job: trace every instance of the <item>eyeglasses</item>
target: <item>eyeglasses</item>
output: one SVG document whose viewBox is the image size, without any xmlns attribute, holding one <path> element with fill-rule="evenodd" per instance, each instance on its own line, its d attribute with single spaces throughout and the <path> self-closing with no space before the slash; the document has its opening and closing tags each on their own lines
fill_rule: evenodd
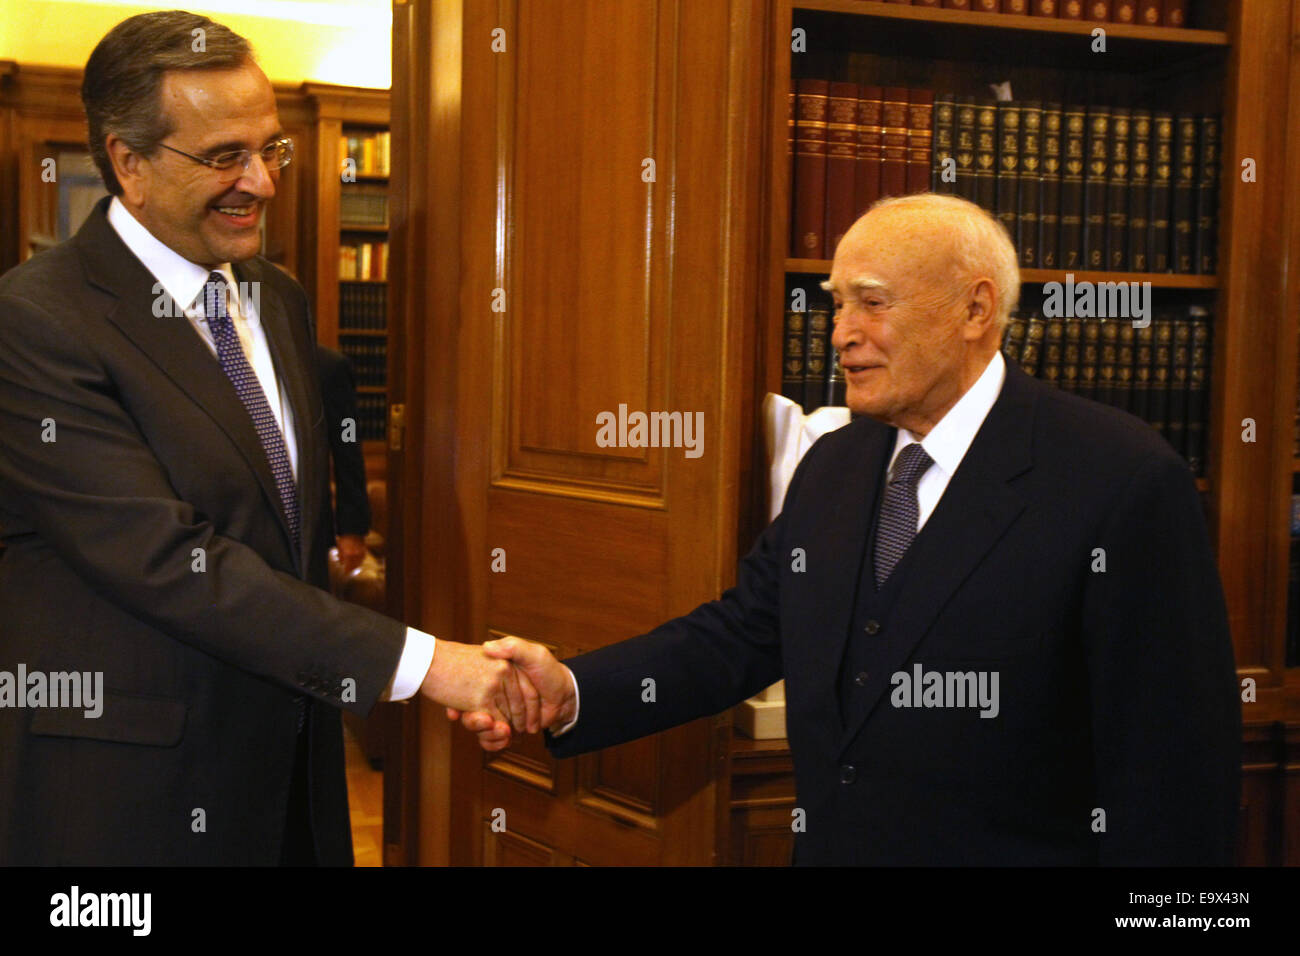
<svg viewBox="0 0 1300 956">
<path fill-rule="evenodd" d="M 163 143 L 159 143 L 160 146 L 208 167 L 222 172 L 247 171 L 254 152 L 246 149 L 226 152 L 210 158 L 205 158 L 187 153 Z M 258 151 L 268 171 L 281 169 L 290 163 L 294 154 L 294 142 L 288 137 L 274 141 Z"/>
</svg>

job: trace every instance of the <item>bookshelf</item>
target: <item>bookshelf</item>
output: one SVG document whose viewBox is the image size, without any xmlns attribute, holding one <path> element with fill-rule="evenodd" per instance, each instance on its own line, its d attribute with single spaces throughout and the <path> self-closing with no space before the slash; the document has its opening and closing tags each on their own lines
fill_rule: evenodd
<svg viewBox="0 0 1300 956">
<path fill-rule="evenodd" d="M 1156 306 L 1195 304 L 1213 315 L 1207 472 L 1199 481 L 1226 594 L 1240 677 L 1258 685 L 1257 701 L 1244 704 L 1241 862 L 1267 864 L 1298 863 L 1298 790 L 1281 770 L 1295 764 L 1300 731 L 1300 661 L 1286 659 L 1288 562 L 1300 539 L 1289 536 L 1291 489 L 1300 490 L 1300 462 L 1291 425 L 1296 413 L 1297 282 L 1286 282 L 1284 245 L 1275 239 L 1286 224 L 1294 254 L 1300 251 L 1300 229 L 1295 226 L 1300 132 L 1300 84 L 1286 47 L 1300 22 L 1300 4 L 1220 0 L 1195 5 L 1196 21 L 1186 28 L 1136 26 L 916 7 L 863 0 L 776 0 L 768 92 L 766 267 L 756 357 L 757 394 L 781 391 L 783 320 L 793 287 L 803 287 L 812 301 L 832 262 L 791 256 L 791 162 L 787 155 L 788 95 L 801 77 L 892 87 L 917 87 L 960 95 L 992 96 L 987 84 L 1010 81 L 1014 99 L 1109 105 L 1221 116 L 1217 270 L 1209 275 L 1071 269 L 1076 281 L 1151 282 Z M 756 742 L 736 736 L 731 747 L 730 863 L 758 863 L 772 856 L 772 840 L 790 840 L 758 823 L 747 828 L 755 806 L 743 796 L 755 759 Z M 1280 173 L 1265 184 L 1244 182 L 1236 175 L 1239 158 L 1264 154 L 1293 180 L 1287 194 Z M 1043 282 L 1064 281 L 1065 269 L 1024 268 L 1021 305 L 1040 294 Z M 1293 100 L 1284 144 L 1277 77 L 1289 75 Z M 773 796 L 766 809 L 793 807 L 793 788 L 781 786 L 779 775 L 766 782 Z M 779 766 L 780 742 L 761 741 L 764 766 Z M 1241 441 L 1242 421 L 1255 421 L 1262 446 Z M 1106 29 L 1107 53 L 1088 50 L 1093 29 Z M 763 468 L 753 462 L 751 494 L 762 502 Z M 802 28 L 807 52 L 792 52 L 790 36 Z M 757 534 L 763 515 L 749 518 L 748 533 Z M 1260 242 L 1260 229 L 1275 237 Z"/>
<path fill-rule="evenodd" d="M 389 129 L 389 94 L 385 91 L 308 83 L 302 87 L 314 105 L 315 166 L 310 177 L 314 194 L 310 238 L 316 245 L 307 286 L 314 299 L 318 341 L 349 356 L 356 376 L 359 415 L 358 430 L 362 440 L 368 478 L 383 478 L 386 473 L 388 302 L 389 171 L 391 167 L 391 143 Z"/>
</svg>

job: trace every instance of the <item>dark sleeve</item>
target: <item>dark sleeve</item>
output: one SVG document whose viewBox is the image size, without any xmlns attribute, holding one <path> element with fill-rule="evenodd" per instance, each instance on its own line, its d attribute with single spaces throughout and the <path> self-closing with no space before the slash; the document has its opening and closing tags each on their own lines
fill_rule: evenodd
<svg viewBox="0 0 1300 956">
<path fill-rule="evenodd" d="M 1182 461 L 1163 455 L 1138 470 L 1103 529 L 1097 546 L 1105 550 L 1105 572 L 1091 571 L 1082 612 L 1099 808 L 1106 812 L 1099 859 L 1101 865 L 1229 865 L 1233 862 L 1239 801 L 1241 712 L 1224 598 L 1192 476 Z"/>
<path fill-rule="evenodd" d="M 785 510 L 765 530 L 751 551 L 738 564 L 737 584 L 717 599 L 644 635 L 566 660 L 576 679 L 580 698 L 579 721 L 562 737 L 547 736 L 547 745 L 556 756 L 568 757 L 643 737 L 732 707 L 783 677 L 780 635 L 780 577 L 790 551 L 784 547 L 786 518 Z M 787 504 L 796 498 L 809 462 L 820 449 L 815 444 L 796 470 L 786 497 Z"/>
<path fill-rule="evenodd" d="M 119 397 L 108 371 L 86 345 L 38 304 L 9 294 L 0 298 L 0 494 L 30 519 L 33 529 L 86 584 L 141 621 L 220 660 L 300 692 L 303 671 L 335 671 L 356 679 L 356 701 L 347 708 L 367 713 L 392 678 L 405 642 L 403 624 L 339 599 L 267 564 L 260 554 L 238 540 L 217 534 L 212 522 L 175 494 L 165 471 Z M 206 572 L 191 570 L 193 548 L 206 551 Z M 49 418 L 57 425 L 56 441 L 41 441 L 42 423 Z M 338 707 L 340 699 L 306 691 Z"/>
<path fill-rule="evenodd" d="M 330 445 L 336 491 L 334 528 L 337 535 L 350 534 L 363 536 L 370 530 L 371 514 L 367 491 L 364 460 L 359 433 L 359 419 L 354 378 L 349 359 L 342 353 L 317 345 L 317 358 L 320 375 L 326 426 Z M 344 420 L 352 421 L 351 431 L 352 441 L 344 441 Z"/>
</svg>

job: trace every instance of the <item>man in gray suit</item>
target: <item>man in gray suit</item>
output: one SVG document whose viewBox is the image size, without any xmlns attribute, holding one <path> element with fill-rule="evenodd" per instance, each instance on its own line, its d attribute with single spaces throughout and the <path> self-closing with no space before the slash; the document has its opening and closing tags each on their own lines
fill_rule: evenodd
<svg viewBox="0 0 1300 956">
<path fill-rule="evenodd" d="M 109 191 L 74 239 L 23 264 L 0 279 L 0 606 L 0 854 L 4 864 L 352 864 L 339 711 L 422 694 L 445 704 L 481 705 L 520 728 L 537 723 L 536 695 L 476 647 L 434 637 L 326 594 L 329 541 L 328 448 L 307 303 L 302 287 L 257 255 L 260 217 L 294 151 L 279 123 L 274 94 L 243 38 L 204 17 L 176 11 L 132 16 L 107 34 L 88 60 L 83 88 L 92 153 Z M 72 687 L 78 674 L 79 700 L 42 691 Z"/>
</svg>

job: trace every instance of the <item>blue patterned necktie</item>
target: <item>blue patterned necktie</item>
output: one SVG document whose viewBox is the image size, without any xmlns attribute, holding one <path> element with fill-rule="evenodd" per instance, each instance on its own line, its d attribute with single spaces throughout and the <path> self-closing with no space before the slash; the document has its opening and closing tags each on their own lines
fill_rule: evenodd
<svg viewBox="0 0 1300 956">
<path fill-rule="evenodd" d="M 920 478 L 933 462 L 920 443 L 912 442 L 904 447 L 899 454 L 883 497 L 876 536 L 875 555 L 875 575 L 877 587 L 881 587 L 910 545 L 917 532 L 919 509 L 916 488 Z"/>
<path fill-rule="evenodd" d="M 227 282 L 221 273 L 213 271 L 203 289 L 205 314 L 216 346 L 220 364 L 250 416 L 272 472 L 296 550 L 300 549 L 300 518 L 296 487 L 285 442 L 257 377 L 244 355 L 234 324 L 226 308 Z"/>
</svg>

